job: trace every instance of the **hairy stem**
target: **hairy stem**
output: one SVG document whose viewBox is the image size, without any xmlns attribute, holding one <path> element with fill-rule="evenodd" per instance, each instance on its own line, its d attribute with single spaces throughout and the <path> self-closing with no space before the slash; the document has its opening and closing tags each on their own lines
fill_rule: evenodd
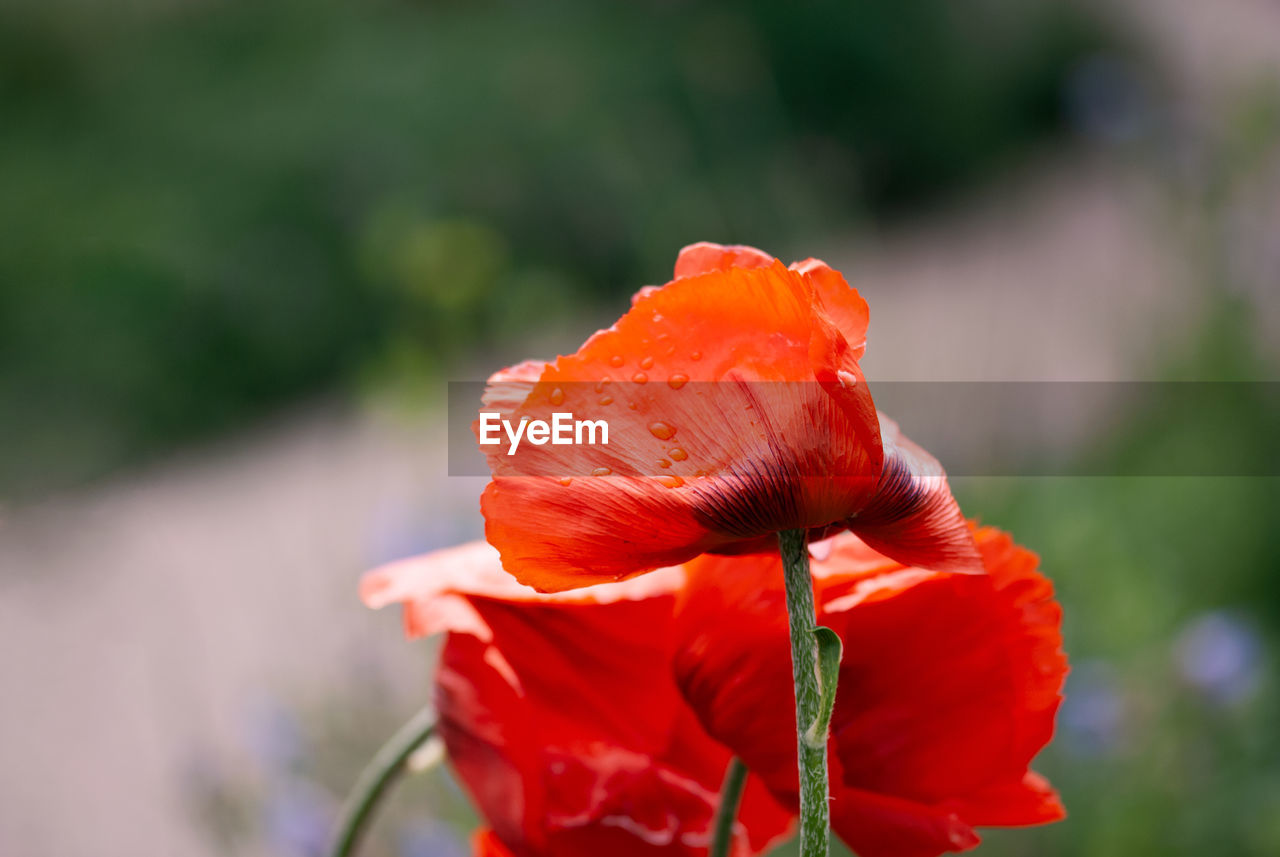
<svg viewBox="0 0 1280 857">
<path fill-rule="evenodd" d="M 815 610 L 807 547 L 807 533 L 803 529 L 779 532 L 779 545 L 783 563 L 789 623 L 797 718 L 797 737 L 800 793 L 800 857 L 826 857 L 829 853 L 829 816 L 826 737 L 816 742 L 806 742 L 805 736 L 811 725 L 820 720 L 821 710 L 817 639 L 815 635 Z"/>
</svg>

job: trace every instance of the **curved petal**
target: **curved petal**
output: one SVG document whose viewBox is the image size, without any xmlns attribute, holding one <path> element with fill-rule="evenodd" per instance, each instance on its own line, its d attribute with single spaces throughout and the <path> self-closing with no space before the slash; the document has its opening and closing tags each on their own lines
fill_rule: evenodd
<svg viewBox="0 0 1280 857">
<path fill-rule="evenodd" d="M 833 817 L 837 831 L 859 853 L 873 857 L 928 856 L 977 844 L 974 824 L 1036 824 L 1062 817 L 1055 794 L 1026 766 L 1050 738 L 1067 664 L 1061 652 L 1060 613 L 1048 581 L 1036 571 L 1036 558 L 999 531 L 982 529 L 976 539 L 987 574 L 950 574 L 906 566 L 874 553 L 849 533 L 834 538 L 813 564 L 818 621 L 838 632 L 845 644 L 832 727 Z M 797 799 L 793 708 L 777 701 L 790 698 L 790 666 L 780 561 L 774 555 L 747 557 L 705 557 L 687 565 L 688 582 L 678 598 L 674 665 L 678 685 L 710 734 L 733 749 L 787 806 Z"/>
<path fill-rule="evenodd" d="M 1047 580 L 1036 571 L 1034 554 L 1017 547 L 1007 535 L 988 529 L 978 530 L 978 542 L 988 575 L 934 575 L 911 582 L 892 598 L 831 601 L 823 620 L 840 632 L 848 653 L 840 674 L 840 691 L 833 720 L 833 750 L 840 760 L 846 787 L 891 795 L 952 812 L 969 824 L 1033 824 L 1056 818 L 1043 799 L 993 801 L 1021 796 L 1031 759 L 1050 740 L 1067 664 L 1061 650 L 1060 611 Z M 893 700 L 892 704 L 868 705 L 863 700 Z"/>
<path fill-rule="evenodd" d="M 982 573 L 983 565 L 969 527 L 949 488 L 944 470 L 935 458 L 902 435 L 896 423 L 882 414 L 879 419 L 884 452 L 884 468 L 874 496 L 846 525 L 873 549 L 907 565 L 948 572 Z"/>
<path fill-rule="evenodd" d="M 447 630 L 469 633 L 486 640 L 491 638 L 488 627 L 462 593 L 485 591 L 500 595 L 526 589 L 500 568 L 496 551 L 485 542 L 476 541 L 426 555 L 390 563 L 366 573 L 360 581 L 359 595 L 367 606 L 377 609 L 395 603 L 402 603 L 406 634 L 412 638 Z"/>
<path fill-rule="evenodd" d="M 729 751 L 707 737 L 672 686 L 664 649 L 652 645 L 663 634 L 670 601 L 620 602 L 606 605 L 508 604 L 504 609 L 482 608 L 495 627 L 493 645 L 458 633 L 448 637 L 437 682 L 436 704 L 441 716 L 441 732 L 454 767 L 497 835 L 517 853 L 535 855 L 699 855 L 704 849 Z M 757 854 L 776 842 L 789 829 L 790 815 L 754 783 L 753 815 L 743 814 L 738 854 Z M 502 655 L 500 665 L 491 655 L 495 649 Z"/>
<path fill-rule="evenodd" d="M 750 771 L 760 776 L 774 791 L 790 802 L 795 799 L 797 784 L 795 728 L 787 615 L 778 556 L 760 554 L 734 557 L 706 555 L 686 564 L 687 584 L 677 601 L 672 669 L 681 692 L 710 735 L 733 749 Z"/>
<path fill-rule="evenodd" d="M 866 349 L 866 340 L 869 323 L 869 309 L 866 302 L 857 291 L 850 286 L 841 273 L 820 260 L 810 258 L 789 266 L 791 270 L 801 274 L 812 286 L 822 302 L 826 311 L 840 329 L 854 352 L 857 359 L 861 359 Z"/>
<path fill-rule="evenodd" d="M 620 601 L 656 598 L 676 592 L 683 585 L 683 569 L 676 567 L 664 568 L 643 577 L 623 582 L 584 587 L 563 593 L 544 594 L 520 583 L 502 568 L 497 551 L 484 541 L 477 541 L 386 564 L 365 574 L 360 583 L 359 595 L 366 605 L 376 609 L 395 603 L 403 604 L 407 636 L 414 638 L 447 631 L 468 633 L 487 641 L 491 638 L 490 630 L 472 603 L 472 596 L 511 602 L 605 604 Z"/>
<path fill-rule="evenodd" d="M 493 373 L 489 378 L 482 396 L 482 404 L 485 408 L 508 414 L 518 408 L 528 395 L 533 384 L 537 382 L 549 364 L 545 361 L 530 359 Z"/>
<path fill-rule="evenodd" d="M 524 583 L 550 591 L 625 577 L 789 528 L 822 526 L 842 519 L 866 504 L 879 477 L 883 459 L 874 407 L 848 342 L 826 314 L 806 278 L 773 261 L 768 267 L 736 267 L 677 280 L 641 299 L 614 327 L 596 334 L 576 353 L 548 365 L 510 419 L 551 421 L 556 412 L 571 412 L 576 419 L 608 421 L 609 444 L 554 445 L 487 446 L 486 452 L 494 477 L 482 499 L 487 539 L 501 550 L 504 566 Z"/>
<path fill-rule="evenodd" d="M 1015 827 L 1055 822 L 1066 817 L 1065 809 L 1058 794 L 1044 777 L 1033 771 L 1028 771 L 1021 781 L 1016 783 L 1002 782 L 969 795 L 962 806 L 957 808 L 975 825 Z"/>
<path fill-rule="evenodd" d="M 809 258 L 792 264 L 788 267 L 803 277 L 812 286 L 828 313 L 847 339 L 858 360 L 865 351 L 869 313 L 866 301 L 850 286 L 841 273 L 820 260 Z M 716 271 L 725 271 L 735 268 L 749 268 L 768 267 L 774 263 L 775 257 L 756 248 L 744 245 L 722 245 L 710 242 L 699 242 L 685 247 L 679 252 L 673 276 L 678 279 Z M 636 299 L 651 293 L 657 287 L 647 286 L 636 294 Z"/>
<path fill-rule="evenodd" d="M 711 242 L 698 242 L 682 248 L 677 257 L 673 275 L 677 279 L 691 277 L 715 271 L 726 271 L 732 268 L 744 268 L 767 267 L 774 263 L 775 257 L 756 248 L 745 245 L 722 245 Z"/>
<path fill-rule="evenodd" d="M 689 857 L 705 853 L 718 790 L 731 754 L 707 735 L 672 683 L 667 640 L 676 595 L 685 580 L 682 568 L 668 568 L 632 581 L 546 596 L 519 584 L 501 569 L 496 552 L 479 542 L 386 566 L 369 574 L 362 585 L 362 595 L 373 606 L 402 601 L 413 632 L 449 630 L 435 682 L 434 699 L 450 761 L 493 831 L 476 838 L 478 853 L 544 857 L 600 854 Z M 750 781 L 734 854 L 746 857 L 765 851 L 789 830 L 791 817 L 755 778 Z"/>
<path fill-rule="evenodd" d="M 879 793 L 850 789 L 838 794 L 832 804 L 832 829 L 861 857 L 935 857 L 941 853 L 965 851 L 977 846 L 981 840 L 970 824 L 963 820 L 953 811 Z M 834 763 L 832 773 L 839 774 L 839 764 Z"/>
</svg>

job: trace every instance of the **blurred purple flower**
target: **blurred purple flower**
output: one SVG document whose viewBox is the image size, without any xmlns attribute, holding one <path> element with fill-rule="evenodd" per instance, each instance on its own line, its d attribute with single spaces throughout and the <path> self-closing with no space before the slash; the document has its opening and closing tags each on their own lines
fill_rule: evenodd
<svg viewBox="0 0 1280 857">
<path fill-rule="evenodd" d="M 327 851 L 336 816 L 337 804 L 333 797 L 314 783 L 298 778 L 280 780 L 268 796 L 264 808 L 264 828 L 268 842 L 275 852 L 292 857 L 323 857 Z"/>
<path fill-rule="evenodd" d="M 1088 661 L 1073 667 L 1067 681 L 1064 700 L 1059 717 L 1064 746 L 1071 752 L 1084 756 L 1101 756 L 1114 754 L 1122 742 L 1126 716 L 1126 704 L 1119 690 L 1119 683 L 1110 665 L 1102 661 Z"/>
<path fill-rule="evenodd" d="M 1219 610 L 1202 614 L 1188 623 L 1179 634 L 1174 645 L 1174 655 L 1181 678 L 1214 702 L 1223 705 L 1237 705 L 1255 696 L 1262 678 L 1262 642 L 1255 628 L 1248 622 L 1230 611 Z"/>
<path fill-rule="evenodd" d="M 295 715 L 277 700 L 267 695 L 254 701 L 248 708 L 246 719 L 247 743 L 250 750 L 272 773 L 289 773 L 308 754 L 302 728 Z"/>
</svg>

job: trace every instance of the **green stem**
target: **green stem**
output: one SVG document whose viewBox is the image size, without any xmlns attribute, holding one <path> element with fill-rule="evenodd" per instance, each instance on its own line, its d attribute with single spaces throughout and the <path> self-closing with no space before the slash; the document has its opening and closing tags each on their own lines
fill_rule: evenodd
<svg viewBox="0 0 1280 857">
<path fill-rule="evenodd" d="M 817 638 L 815 634 L 815 611 L 807 545 L 807 533 L 803 529 L 779 532 L 778 538 L 783 564 L 789 623 L 797 718 L 797 736 L 800 792 L 800 857 L 826 857 L 829 853 L 829 814 L 826 740 L 819 741 L 817 748 L 805 741 L 805 734 L 821 715 Z"/>
<path fill-rule="evenodd" d="M 436 725 L 434 710 L 426 706 L 411 718 L 376 754 L 360 775 L 343 808 L 333 848 L 330 853 L 333 857 L 349 857 L 353 855 L 378 804 L 391 785 L 404 771 L 412 754 L 433 735 Z"/>
<path fill-rule="evenodd" d="M 713 826 L 714 834 L 708 857 L 726 857 L 730 854 L 735 823 L 748 772 L 744 763 L 735 756 L 729 763 L 720 794 L 720 800 Z"/>
</svg>

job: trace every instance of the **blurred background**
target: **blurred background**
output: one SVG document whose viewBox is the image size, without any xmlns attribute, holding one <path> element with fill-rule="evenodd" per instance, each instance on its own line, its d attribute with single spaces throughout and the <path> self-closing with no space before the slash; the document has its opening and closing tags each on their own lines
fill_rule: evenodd
<svg viewBox="0 0 1280 857">
<path fill-rule="evenodd" d="M 786 259 L 817 255 L 843 269 L 873 307 L 867 376 L 874 381 L 1275 381 L 1280 343 L 1280 6 L 1273 1 L 864 0 L 860 3 L 479 3 L 311 0 L 0 0 L 0 854 L 16 857 L 319 856 L 340 800 L 373 750 L 427 697 L 434 644 L 403 642 L 397 614 L 365 611 L 354 594 L 362 569 L 479 535 L 479 480 L 446 476 L 444 382 L 476 379 L 516 359 L 568 351 L 619 314 L 638 285 L 665 281 L 679 246 L 699 239 L 757 244 Z M 1073 669 L 1055 743 L 1037 765 L 1062 789 L 1070 820 L 1041 830 L 991 832 L 979 855 L 1273 855 L 1280 852 L 1280 481 L 1274 477 L 963 477 L 953 480 L 966 512 L 1017 533 L 1059 585 Z M 1177 398 L 1107 414 L 1071 434 L 1069 452 L 1123 474 L 1147 458 L 1215 447 L 1229 428 L 1235 453 L 1266 458 L 1276 449 L 1276 401 L 1245 387 L 1224 406 L 1200 407 Z M 388 807 L 367 853 L 389 857 L 463 856 L 472 819 L 459 789 L 439 770 L 406 783 Z"/>
</svg>

